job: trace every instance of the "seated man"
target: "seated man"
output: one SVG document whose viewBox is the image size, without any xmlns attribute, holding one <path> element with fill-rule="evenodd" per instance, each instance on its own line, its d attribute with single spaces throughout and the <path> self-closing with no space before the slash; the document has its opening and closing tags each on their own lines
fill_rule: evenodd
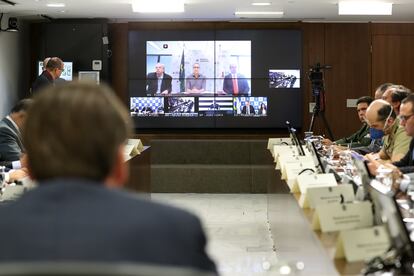
<svg viewBox="0 0 414 276">
<path fill-rule="evenodd" d="M 399 121 L 391 105 L 387 102 L 383 100 L 374 100 L 368 108 L 366 114 L 367 122 L 370 127 L 380 132 L 384 135 L 382 148 L 378 154 L 368 154 L 367 159 L 380 159 L 387 162 L 397 162 L 407 153 L 411 139 L 405 132 L 403 127 L 399 125 Z"/>
<path fill-rule="evenodd" d="M 146 85 L 147 87 L 147 92 L 151 95 L 167 95 L 171 93 L 172 87 L 172 77 L 166 73 L 165 72 L 165 68 L 164 64 L 158 63 L 157 63 L 155 67 L 155 72 L 152 72 L 147 75 Z"/>
<path fill-rule="evenodd" d="M 357 99 L 357 111 L 360 122 L 361 120 L 362 126 L 358 131 L 351 135 L 335 141 L 336 144 L 345 146 L 349 145 L 353 148 L 362 147 L 366 147 L 370 145 L 371 141 L 369 133 L 369 127 L 366 122 L 365 114 L 368 107 L 373 100 L 370 96 L 365 96 Z M 323 139 L 323 143 L 329 145 L 333 143 L 328 139 Z"/>
<path fill-rule="evenodd" d="M 394 84 L 392 83 L 384 83 L 380 85 L 376 88 L 374 99 L 375 97 L 375 100 L 380 99 L 382 99 L 382 97 L 385 92 L 389 87 L 394 86 Z"/>
<path fill-rule="evenodd" d="M 399 115 L 400 106 L 403 99 L 404 99 L 411 93 L 410 89 L 407 88 L 401 85 L 392 85 L 394 86 L 390 86 L 383 94 L 381 98 L 391 104 L 396 114 Z"/>
<path fill-rule="evenodd" d="M 149 201 L 118 189 L 127 180 L 128 168 L 124 160 L 124 146 L 132 124 L 126 109 L 110 89 L 90 84 L 68 83 L 50 89 L 38 94 L 29 112 L 23 135 L 27 151 L 29 175 L 38 182 L 38 188 L 29 191 L 18 200 L 0 208 L 0 234 L 3 238 L 1 243 L 0 262 L 73 261 L 100 262 L 125 262 L 195 268 L 206 271 L 216 272 L 214 264 L 205 252 L 206 238 L 198 218 L 188 212 Z"/>
<path fill-rule="evenodd" d="M 198 63 L 194 63 L 193 66 L 193 73 L 186 78 L 186 92 L 189 93 L 200 93 L 205 91 L 206 87 L 206 79 L 204 75 L 200 74 L 200 64 Z"/>
</svg>

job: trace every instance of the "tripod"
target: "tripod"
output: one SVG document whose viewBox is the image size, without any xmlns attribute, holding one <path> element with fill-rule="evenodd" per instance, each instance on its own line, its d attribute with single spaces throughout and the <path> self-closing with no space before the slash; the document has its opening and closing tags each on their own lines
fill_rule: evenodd
<svg viewBox="0 0 414 276">
<path fill-rule="evenodd" d="M 323 87 L 316 87 L 312 86 L 312 92 L 314 96 L 315 101 L 315 105 L 312 112 L 312 116 L 309 128 L 309 132 L 312 132 L 313 130 L 315 119 L 316 117 L 320 116 L 328 132 L 329 138 L 332 142 L 334 139 L 332 132 L 324 114 L 325 108 L 325 98 L 324 91 Z"/>
</svg>

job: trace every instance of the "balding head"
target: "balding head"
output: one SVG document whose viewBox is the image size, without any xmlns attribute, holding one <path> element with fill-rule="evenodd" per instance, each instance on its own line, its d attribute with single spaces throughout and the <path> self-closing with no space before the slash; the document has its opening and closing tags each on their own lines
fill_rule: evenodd
<svg viewBox="0 0 414 276">
<path fill-rule="evenodd" d="M 373 128 L 380 130 L 384 130 L 385 134 L 389 134 L 390 127 L 394 124 L 396 118 L 396 114 L 393 110 L 392 106 L 388 102 L 384 100 L 374 100 L 368 108 L 366 113 L 366 117 L 368 125 Z"/>
</svg>

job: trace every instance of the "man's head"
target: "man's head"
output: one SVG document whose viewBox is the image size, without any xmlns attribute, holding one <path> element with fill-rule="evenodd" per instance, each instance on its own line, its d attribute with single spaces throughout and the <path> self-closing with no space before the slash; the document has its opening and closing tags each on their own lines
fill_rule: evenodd
<svg viewBox="0 0 414 276">
<path fill-rule="evenodd" d="M 56 57 L 51 57 L 53 58 L 50 58 L 46 65 L 46 69 L 52 76 L 54 80 L 59 78 L 64 70 L 64 64 L 62 60 L 60 58 Z"/>
<path fill-rule="evenodd" d="M 88 83 L 67 83 L 60 86 L 52 87 L 36 96 L 33 104 L 29 110 L 25 128 L 23 132 L 23 138 L 27 152 L 29 173 L 35 180 L 42 181 L 55 178 L 80 178 L 98 181 L 103 181 L 108 185 L 119 185 L 127 180 L 127 169 L 123 159 L 123 147 L 129 133 L 130 121 L 128 114 L 124 106 L 109 88 Z"/>
<path fill-rule="evenodd" d="M 402 102 L 401 104 L 399 117 L 400 119 L 400 123 L 404 128 L 408 136 L 414 137 L 414 108 L 414 94 L 411 94 L 405 98 Z"/>
<path fill-rule="evenodd" d="M 235 64 L 230 64 L 230 68 L 229 66 L 231 74 L 236 74 L 237 72 L 237 65 Z"/>
<path fill-rule="evenodd" d="M 389 83 L 384 83 L 380 85 L 376 88 L 375 95 L 375 100 L 380 99 L 382 99 L 382 96 L 386 90 L 390 87 L 394 85 L 395 84 Z"/>
<path fill-rule="evenodd" d="M 200 67 L 199 63 L 194 63 L 193 66 L 193 74 L 194 76 L 198 76 L 199 75 L 199 71 Z"/>
<path fill-rule="evenodd" d="M 391 128 L 394 124 L 396 119 L 396 115 L 392 108 L 392 106 L 387 102 L 383 100 L 374 100 L 369 106 L 366 112 L 366 116 L 367 122 L 369 126 L 378 130 L 383 130 L 386 135 L 390 134 Z"/>
<path fill-rule="evenodd" d="M 23 99 L 18 102 L 12 109 L 10 115 L 9 115 L 19 128 L 19 129 L 23 129 L 27 116 L 27 112 L 30 106 L 32 105 L 33 101 L 32 99 Z"/>
<path fill-rule="evenodd" d="M 392 85 L 394 86 L 390 86 L 384 93 L 383 92 L 382 99 L 386 101 L 392 105 L 394 110 L 397 114 L 398 116 L 401 103 L 402 100 L 408 96 L 411 92 L 409 89 L 401 85 Z"/>
<path fill-rule="evenodd" d="M 360 97 L 357 101 L 357 111 L 360 121 L 364 123 L 366 120 L 365 116 L 367 108 L 371 104 L 373 100 L 372 97 L 368 96 L 363 96 L 365 97 Z"/>
<path fill-rule="evenodd" d="M 165 68 L 164 64 L 160 63 L 157 63 L 155 67 L 155 71 L 157 76 L 159 77 L 164 73 L 165 69 Z"/>
</svg>

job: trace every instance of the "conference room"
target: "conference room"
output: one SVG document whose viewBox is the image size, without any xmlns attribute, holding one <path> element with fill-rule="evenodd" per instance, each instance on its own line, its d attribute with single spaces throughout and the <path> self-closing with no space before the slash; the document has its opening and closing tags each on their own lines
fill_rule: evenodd
<svg viewBox="0 0 414 276">
<path fill-rule="evenodd" d="M 402 168 L 412 165 L 411 124 L 412 55 L 414 2 L 400 0 L 392 1 L 311 0 L 307 1 L 127 0 L 123 1 L 33 0 L 0 0 L 0 116 L 0 174 L 2 178 L 0 232 L 8 233 L 0 250 L 0 275 L 31 275 L 36 272 L 52 271 L 57 275 L 82 271 L 91 275 L 122 275 L 123 269 L 135 275 L 358 275 L 377 269 L 404 275 L 411 263 L 411 191 L 410 172 Z M 400 159 L 387 161 L 382 152 L 388 153 L 399 150 Z"/>
</svg>

